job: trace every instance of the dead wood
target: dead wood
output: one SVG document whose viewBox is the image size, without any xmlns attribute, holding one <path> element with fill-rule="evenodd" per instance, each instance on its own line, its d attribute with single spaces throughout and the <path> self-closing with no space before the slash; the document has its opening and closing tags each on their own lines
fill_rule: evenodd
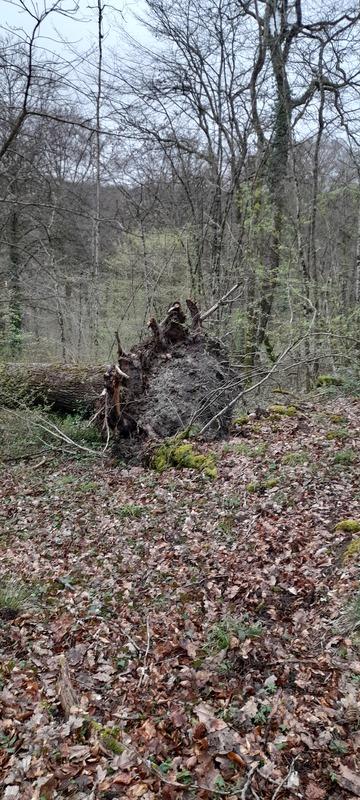
<svg viewBox="0 0 360 800">
<path fill-rule="evenodd" d="M 78 708 L 80 704 L 79 699 L 73 687 L 70 674 L 65 655 L 60 656 L 60 673 L 57 685 L 57 691 L 60 704 L 66 718 L 67 720 L 70 715 L 73 708 Z"/>
<path fill-rule="evenodd" d="M 121 352 L 118 365 L 125 375 L 116 375 L 116 365 L 111 367 L 105 375 L 107 422 L 112 431 L 119 450 L 125 456 L 138 445 L 147 440 L 168 437 L 187 429 L 194 423 L 202 427 L 216 415 L 216 423 L 210 427 L 212 435 L 220 435 L 228 430 L 230 414 L 218 415 L 221 409 L 227 405 L 232 396 L 231 388 L 234 375 L 229 363 L 226 352 L 220 342 L 208 337 L 201 327 L 201 315 L 195 301 L 187 300 L 190 316 L 189 325 L 181 304 L 177 301 L 169 309 L 164 319 L 159 323 L 153 316 L 148 324 L 152 336 L 136 347 L 134 352 L 125 356 Z"/>
</svg>

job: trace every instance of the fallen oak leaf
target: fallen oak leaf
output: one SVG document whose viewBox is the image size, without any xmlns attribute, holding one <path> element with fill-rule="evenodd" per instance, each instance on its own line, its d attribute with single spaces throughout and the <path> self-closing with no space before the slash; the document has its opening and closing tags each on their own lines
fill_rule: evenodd
<svg viewBox="0 0 360 800">
<path fill-rule="evenodd" d="M 227 728 L 228 727 L 225 721 L 217 718 L 215 715 L 214 709 L 210 706 L 204 703 L 200 703 L 199 705 L 194 708 L 194 710 L 197 715 L 199 719 L 199 722 L 204 724 L 206 728 L 207 732 L 211 733 L 215 731 L 219 731 Z"/>
</svg>

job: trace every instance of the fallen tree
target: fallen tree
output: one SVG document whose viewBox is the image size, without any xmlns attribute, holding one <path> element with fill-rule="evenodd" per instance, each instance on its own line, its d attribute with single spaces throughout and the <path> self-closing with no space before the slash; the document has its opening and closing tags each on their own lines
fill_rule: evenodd
<svg viewBox="0 0 360 800">
<path fill-rule="evenodd" d="M 153 316 L 148 325 L 150 335 L 130 352 L 125 352 L 117 335 L 117 362 L 110 366 L 90 366 L 39 364 L 6 364 L 0 372 L 0 402 L 6 394 L 8 400 L 12 393 L 9 388 L 24 387 L 35 403 L 45 403 L 56 411 L 72 413 L 81 411 L 91 416 L 93 423 L 100 425 L 107 440 L 112 436 L 119 442 L 133 447 L 134 443 L 168 437 L 197 425 L 199 430 L 205 426 L 213 436 L 228 431 L 230 419 L 230 411 L 220 412 L 227 409 L 238 385 L 238 377 L 231 368 L 225 348 L 219 341 L 207 335 L 202 326 L 202 321 L 210 315 L 207 311 L 202 316 L 195 302 L 187 299 L 187 315 L 178 301 L 174 303 L 160 324 Z"/>
<path fill-rule="evenodd" d="M 103 404 L 98 413 L 108 436 L 111 430 L 120 443 L 130 438 L 154 440 L 175 435 L 179 431 L 190 429 L 195 424 L 201 427 L 218 415 L 211 429 L 211 434 L 220 434 L 228 430 L 231 415 L 218 413 L 226 406 L 233 395 L 234 373 L 230 366 L 226 351 L 220 342 L 209 337 L 202 329 L 202 317 L 195 303 L 188 299 L 187 304 L 190 315 L 189 323 L 179 302 L 174 303 L 160 324 L 153 317 L 148 324 L 152 335 L 130 353 L 124 351 L 118 338 L 118 361 L 106 371 Z"/>
<path fill-rule="evenodd" d="M 94 412 L 95 406 L 104 385 L 104 373 L 107 367 L 103 365 L 88 366 L 84 365 L 35 363 L 27 364 L 10 362 L 0 366 L 0 405 L 11 407 L 18 404 L 19 398 L 24 399 L 27 403 L 45 405 L 61 413 L 73 413 L 90 414 Z"/>
</svg>

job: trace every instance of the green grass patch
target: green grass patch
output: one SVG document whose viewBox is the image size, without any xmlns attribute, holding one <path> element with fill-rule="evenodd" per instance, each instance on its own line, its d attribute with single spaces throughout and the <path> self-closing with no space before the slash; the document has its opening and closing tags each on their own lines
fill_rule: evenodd
<svg viewBox="0 0 360 800">
<path fill-rule="evenodd" d="M 122 518 L 128 518 L 133 519 L 140 518 L 145 512 L 145 508 L 142 506 L 134 504 L 126 504 L 121 506 L 117 509 L 115 509 L 115 513 Z"/>
<path fill-rule="evenodd" d="M 309 455 L 304 451 L 294 451 L 286 454 L 282 457 L 282 463 L 286 465 L 293 466 L 304 464 L 309 461 Z"/>
<path fill-rule="evenodd" d="M 273 477 L 259 482 L 250 482 L 246 487 L 248 492 L 251 493 L 262 494 L 267 490 L 276 487 L 281 479 Z"/>
<path fill-rule="evenodd" d="M 209 631 L 205 648 L 206 652 L 211 654 L 215 654 L 225 649 L 229 648 L 233 636 L 243 642 L 246 638 L 255 638 L 260 637 L 263 633 L 263 629 L 260 623 L 250 623 L 246 618 L 240 619 L 233 617 L 227 617 L 212 626 Z"/>
<path fill-rule="evenodd" d="M 350 466 L 357 461 L 357 453 L 352 449 L 345 449 L 337 452 L 334 457 L 334 463 L 346 466 Z"/>
<path fill-rule="evenodd" d="M 34 604 L 36 597 L 36 593 L 33 587 L 19 581 L 10 579 L 0 581 L 0 617 L 7 619 L 13 619 L 24 611 L 30 606 Z"/>
<path fill-rule="evenodd" d="M 326 435 L 326 439 L 330 441 L 335 440 L 344 440 L 348 439 L 350 434 L 347 428 L 339 428 L 332 431 L 327 432 Z"/>
</svg>

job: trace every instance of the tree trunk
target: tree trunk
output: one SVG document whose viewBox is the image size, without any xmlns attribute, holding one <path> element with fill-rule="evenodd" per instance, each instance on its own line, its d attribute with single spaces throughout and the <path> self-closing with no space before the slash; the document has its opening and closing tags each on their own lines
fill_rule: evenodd
<svg viewBox="0 0 360 800">
<path fill-rule="evenodd" d="M 97 401 L 103 389 L 104 381 L 104 374 L 108 365 L 85 366 L 64 364 L 25 364 L 12 362 L 0 366 L 0 405 L 10 406 L 17 405 L 19 398 L 23 397 L 26 402 L 30 401 L 35 404 L 49 405 L 52 409 L 64 413 L 91 413 L 94 409 Z"/>
</svg>

